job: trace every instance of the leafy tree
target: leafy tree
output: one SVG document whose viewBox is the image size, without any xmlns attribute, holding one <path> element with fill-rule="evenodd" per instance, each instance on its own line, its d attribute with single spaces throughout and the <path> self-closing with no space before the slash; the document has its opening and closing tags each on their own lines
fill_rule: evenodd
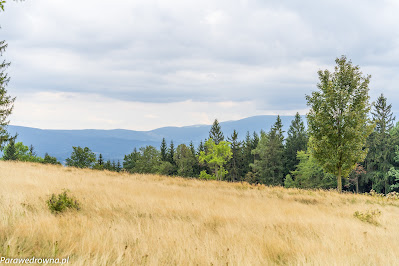
<svg viewBox="0 0 399 266">
<path fill-rule="evenodd" d="M 217 145 L 222 141 L 224 140 L 224 136 L 221 130 L 220 124 L 219 123 L 217 119 L 215 119 L 213 124 L 210 130 L 209 135 L 209 139 L 211 139 L 211 137 L 216 145 Z"/>
<path fill-rule="evenodd" d="M 77 147 L 73 147 L 73 151 L 71 154 L 70 158 L 66 158 L 66 165 L 68 166 L 80 168 L 89 168 L 93 166 L 96 161 L 96 157 L 94 153 L 87 147 L 83 148 L 79 146 Z"/>
<path fill-rule="evenodd" d="M 234 130 L 232 134 L 228 139 L 228 140 L 231 144 L 232 157 L 230 161 L 228 162 L 227 167 L 228 172 L 229 172 L 227 176 L 227 180 L 232 181 L 240 181 L 242 178 L 243 159 L 242 152 L 242 142 L 238 140 L 238 134 L 236 130 Z"/>
<path fill-rule="evenodd" d="M 299 159 L 297 157 L 297 151 L 307 151 L 307 145 L 308 139 L 304 124 L 299 113 L 296 113 L 294 120 L 292 122 L 288 131 L 288 136 L 286 140 L 284 153 L 285 165 L 285 174 L 295 170 L 295 166 L 299 163 Z"/>
<path fill-rule="evenodd" d="M 269 185 L 283 185 L 284 173 L 284 162 L 283 158 L 284 150 L 283 141 L 284 139 L 281 120 L 279 115 L 275 123 L 268 134 L 262 132 L 261 137 L 259 143 L 252 153 L 257 156 L 252 165 L 251 165 L 254 172 L 257 175 L 259 182 Z"/>
<path fill-rule="evenodd" d="M 45 164 L 49 164 L 60 165 L 62 164 L 55 158 L 57 157 L 53 157 L 51 156 L 47 153 L 46 152 L 43 160 L 44 165 Z"/>
<path fill-rule="evenodd" d="M 205 147 L 202 140 L 201 142 L 200 140 L 200 143 L 197 149 L 196 156 L 196 157 L 198 164 L 197 174 L 196 172 L 197 176 L 198 175 L 203 171 L 207 171 L 206 163 L 205 162 L 201 163 L 199 161 L 199 157 L 201 153 L 201 152 L 205 152 Z"/>
<path fill-rule="evenodd" d="M 157 173 L 161 162 L 160 157 L 160 153 L 155 147 L 151 146 L 147 146 L 145 147 L 141 147 L 140 150 L 140 155 L 136 161 L 135 167 L 134 167 L 133 171 L 137 173 Z"/>
<path fill-rule="evenodd" d="M 165 138 L 163 138 L 162 141 L 160 149 L 161 159 L 163 161 L 167 161 L 167 146 Z"/>
<path fill-rule="evenodd" d="M 158 173 L 162 175 L 173 175 L 176 169 L 175 168 L 170 162 L 166 161 L 160 161 L 159 165 L 156 168 L 156 173 Z"/>
<path fill-rule="evenodd" d="M 387 104 L 387 99 L 381 94 L 374 106 L 372 113 L 375 124 L 374 132 L 368 137 L 368 141 L 369 151 L 365 160 L 365 164 L 367 169 L 368 175 L 372 181 L 372 187 L 375 191 L 388 193 L 390 190 L 390 185 L 392 181 L 388 172 L 392 166 L 392 162 L 394 154 L 395 140 L 390 133 L 393 127 L 393 123 L 395 119 L 391 110 L 392 106 Z"/>
<path fill-rule="evenodd" d="M 180 176 L 186 177 L 193 176 L 193 171 L 196 161 L 195 155 L 193 155 L 192 150 L 184 144 L 181 144 L 177 147 L 174 159 L 177 165 L 177 174 Z"/>
<path fill-rule="evenodd" d="M 6 128 L 9 123 L 8 117 L 12 112 L 14 105 L 15 97 L 13 98 L 7 94 L 6 88 L 10 80 L 9 75 L 4 71 L 11 65 L 3 59 L 2 63 L 0 60 L 0 149 L 4 148 L 4 142 L 10 141 L 10 137 L 8 133 Z M 2 56 L 6 49 L 8 45 L 4 41 L 0 41 L 0 56 Z M 0 7 L 4 12 L 4 5 L 5 1 L 0 1 Z"/>
<path fill-rule="evenodd" d="M 347 61 L 346 57 L 344 56 L 335 60 L 337 64 L 333 73 L 327 70 L 318 72 L 320 81 L 317 85 L 318 91 L 313 92 L 311 96 L 306 96 L 308 106 L 310 106 L 310 110 L 307 116 L 309 133 L 310 137 L 309 144 L 313 156 L 322 166 L 329 173 L 334 174 L 337 178 L 337 188 L 340 193 L 342 190 L 342 182 L 341 177 L 347 177 L 358 162 L 362 162 L 365 158 L 367 153 L 365 146 L 367 138 L 373 130 L 373 126 L 368 116 L 370 109 L 368 91 L 368 87 L 370 76 L 363 77 L 358 66 L 353 66 L 351 61 Z"/>
<path fill-rule="evenodd" d="M 333 174 L 326 173 L 317 161 L 310 153 L 303 151 L 298 151 L 297 155 L 299 162 L 297 166 L 295 171 L 292 171 L 293 183 L 290 183 L 291 187 L 304 188 L 319 188 L 328 189 L 336 187 L 337 183 L 336 178 Z M 290 180 L 286 180 L 285 184 L 290 182 Z"/>
<path fill-rule="evenodd" d="M 129 154 L 124 156 L 123 167 L 125 169 L 129 172 L 133 173 L 136 165 L 136 163 L 137 161 L 140 156 L 140 151 L 139 153 L 135 147 L 133 151 L 133 152 Z"/>
<path fill-rule="evenodd" d="M 231 159 L 232 155 L 231 149 L 229 143 L 225 141 L 221 141 L 219 144 L 215 144 L 212 137 L 205 142 L 206 151 L 201 151 L 199 156 L 199 160 L 201 163 L 205 162 L 212 168 L 215 179 L 222 180 L 223 178 L 228 172 L 224 167 L 224 166 L 229 159 Z"/>
</svg>

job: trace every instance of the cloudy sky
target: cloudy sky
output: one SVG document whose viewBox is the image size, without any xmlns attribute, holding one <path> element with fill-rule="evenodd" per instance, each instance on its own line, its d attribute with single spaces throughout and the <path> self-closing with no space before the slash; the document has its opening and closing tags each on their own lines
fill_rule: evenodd
<svg viewBox="0 0 399 266">
<path fill-rule="evenodd" d="M 166 126 L 179 126 L 211 123 L 215 117 L 222 121 L 239 119 L 255 115 L 269 114 L 292 115 L 298 111 L 304 115 L 307 110 L 305 95 L 316 89 L 318 69 L 333 69 L 335 58 L 344 54 L 366 74 L 371 74 L 370 95 L 374 101 L 382 92 L 393 105 L 394 113 L 399 111 L 399 31 L 399 0 L 380 1 L 308 0 L 267 1 L 263 0 L 179 0 L 95 0 L 30 0 L 15 2 L 8 0 L 5 12 L 0 13 L 0 39 L 5 39 L 9 46 L 3 57 L 12 63 L 8 71 L 12 79 L 8 88 L 9 93 L 17 98 L 11 124 L 50 129 L 76 129 L 89 128 L 106 129 L 119 128 L 145 130 Z"/>
</svg>

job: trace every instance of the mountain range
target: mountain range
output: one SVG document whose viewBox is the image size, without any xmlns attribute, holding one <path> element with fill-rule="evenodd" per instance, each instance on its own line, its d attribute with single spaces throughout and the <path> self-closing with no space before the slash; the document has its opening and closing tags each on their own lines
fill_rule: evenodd
<svg viewBox="0 0 399 266">
<path fill-rule="evenodd" d="M 188 144 L 192 141 L 196 148 L 199 143 L 208 137 L 211 125 L 198 125 L 179 127 L 164 127 L 148 131 L 138 131 L 121 129 L 107 130 L 92 129 L 78 130 L 57 130 L 33 128 L 13 125 L 8 125 L 8 132 L 12 135 L 18 133 L 17 142 L 22 142 L 28 146 L 33 145 L 37 155 L 43 157 L 46 152 L 55 157 L 62 162 L 71 155 L 72 150 L 72 146 L 88 147 L 97 155 L 101 153 L 105 160 L 123 160 L 124 155 L 131 153 L 134 148 L 139 148 L 148 145 L 152 145 L 158 148 L 163 138 L 165 138 L 168 144 L 173 141 L 176 148 L 180 143 Z M 226 138 L 231 135 L 234 129 L 237 130 L 239 139 L 243 141 L 248 131 L 252 135 L 254 131 L 258 133 L 262 130 L 268 132 L 276 120 L 277 116 L 271 115 L 265 115 L 245 118 L 240 120 L 221 122 L 220 125 L 225 137 Z M 295 116 L 281 116 L 284 131 L 287 131 Z"/>
</svg>

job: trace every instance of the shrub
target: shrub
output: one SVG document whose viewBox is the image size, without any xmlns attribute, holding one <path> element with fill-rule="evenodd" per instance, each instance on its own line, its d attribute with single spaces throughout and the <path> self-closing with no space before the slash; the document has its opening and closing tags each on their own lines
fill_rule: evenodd
<svg viewBox="0 0 399 266">
<path fill-rule="evenodd" d="M 206 174 L 208 173 L 204 170 L 200 172 L 199 179 L 212 180 L 216 180 L 216 176 L 208 174 Z"/>
<path fill-rule="evenodd" d="M 78 201 L 72 197 L 71 197 L 67 195 L 67 191 L 65 191 L 57 195 L 53 194 L 47 202 L 48 207 L 52 213 L 57 214 L 64 212 L 70 209 L 80 210 L 80 205 Z"/>
<path fill-rule="evenodd" d="M 377 209 L 375 210 L 363 212 L 356 211 L 354 214 L 354 218 L 355 217 L 364 222 L 366 222 L 375 225 L 379 225 L 379 223 L 377 220 L 377 218 L 381 215 L 381 211 Z"/>
</svg>

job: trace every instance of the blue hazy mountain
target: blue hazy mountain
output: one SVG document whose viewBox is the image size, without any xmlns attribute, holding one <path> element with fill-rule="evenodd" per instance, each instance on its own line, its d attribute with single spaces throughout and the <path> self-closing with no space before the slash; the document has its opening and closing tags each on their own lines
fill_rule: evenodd
<svg viewBox="0 0 399 266">
<path fill-rule="evenodd" d="M 201 141 L 208 137 L 209 131 L 212 125 L 199 125 L 180 127 L 165 127 L 147 131 L 139 131 L 119 129 L 109 130 L 98 130 L 94 129 L 78 130 L 49 130 L 9 125 L 8 130 L 11 135 L 18 133 L 17 142 L 23 142 L 26 146 L 33 145 L 37 154 L 42 157 L 46 152 L 55 157 L 62 162 L 69 157 L 72 151 L 72 146 L 77 146 L 88 147 L 97 154 L 102 153 L 106 160 L 123 160 L 124 155 L 131 153 L 134 148 L 139 148 L 148 145 L 152 145 L 159 148 L 163 137 L 169 144 L 172 139 L 176 148 L 178 144 L 184 143 L 189 144 L 191 140 L 196 147 Z M 237 130 L 239 138 L 243 141 L 248 130 L 252 136 L 253 132 L 259 133 L 262 130 L 268 132 L 276 120 L 276 116 L 255 116 L 239 120 L 222 122 L 220 124 L 225 137 L 226 138 L 231 135 L 234 129 Z M 286 132 L 295 116 L 280 116 L 285 130 Z"/>
</svg>

